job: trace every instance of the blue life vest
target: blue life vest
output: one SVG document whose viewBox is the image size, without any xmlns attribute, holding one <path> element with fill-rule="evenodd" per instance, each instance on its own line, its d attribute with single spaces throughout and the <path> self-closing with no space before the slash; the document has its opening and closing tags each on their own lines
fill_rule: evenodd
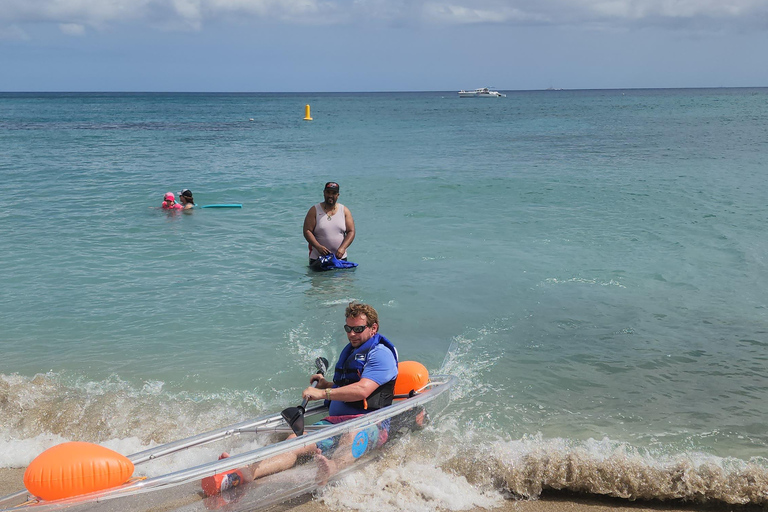
<svg viewBox="0 0 768 512">
<path fill-rule="evenodd" d="M 391 351 L 397 366 L 398 360 L 397 351 L 393 344 L 381 334 L 377 333 L 362 345 L 355 349 L 349 344 L 343 349 L 335 368 L 333 381 L 336 386 L 340 387 L 359 382 L 370 351 L 379 344 L 383 345 Z M 352 407 L 372 411 L 392 404 L 396 378 L 381 385 L 366 399 L 354 402 L 345 402 Z"/>
<path fill-rule="evenodd" d="M 357 267 L 359 264 L 335 258 L 335 254 L 331 253 L 325 256 L 321 256 L 310 265 L 313 270 L 318 271 L 324 271 Z"/>
</svg>

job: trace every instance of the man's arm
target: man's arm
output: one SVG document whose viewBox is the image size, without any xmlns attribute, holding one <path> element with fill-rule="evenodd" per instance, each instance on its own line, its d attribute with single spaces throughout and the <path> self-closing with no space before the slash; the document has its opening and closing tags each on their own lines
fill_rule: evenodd
<svg viewBox="0 0 768 512">
<path fill-rule="evenodd" d="M 345 236 L 341 244 L 336 252 L 336 257 L 339 258 L 343 257 L 344 253 L 354 240 L 355 236 L 355 227 L 353 218 L 349 208 L 344 207 L 346 208 L 345 215 Z"/>
<path fill-rule="evenodd" d="M 319 243 L 313 233 L 316 226 L 316 217 L 315 206 L 312 206 L 305 217 L 303 228 L 304 237 L 312 247 L 316 249 L 320 255 L 325 255 L 331 253 L 328 249 Z"/>
<path fill-rule="evenodd" d="M 331 389 L 331 399 L 347 402 L 353 402 L 366 399 L 382 384 L 388 382 L 396 376 L 396 362 L 394 357 L 387 347 L 380 345 L 370 351 L 368 359 L 365 365 L 360 381 L 341 387 Z M 330 387 L 334 384 L 318 374 L 311 377 L 311 381 L 318 380 L 317 388 L 310 387 L 304 390 L 303 397 L 313 400 L 327 399 L 325 387 Z"/>
<path fill-rule="evenodd" d="M 374 381 L 366 378 L 362 378 L 358 382 L 345 386 L 331 389 L 330 394 L 332 400 L 337 400 L 347 402 L 354 402 L 366 399 L 380 386 Z M 326 389 L 321 389 L 312 387 L 306 388 L 302 394 L 303 398 L 308 398 L 311 400 L 322 400 L 327 398 Z"/>
</svg>

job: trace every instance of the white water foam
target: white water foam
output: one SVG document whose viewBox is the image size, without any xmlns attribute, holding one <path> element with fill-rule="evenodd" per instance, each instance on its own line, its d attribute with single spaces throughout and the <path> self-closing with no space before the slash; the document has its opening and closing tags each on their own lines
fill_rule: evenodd
<svg viewBox="0 0 768 512">
<path fill-rule="evenodd" d="M 423 432 L 395 442 L 380 460 L 348 475 L 322 491 L 319 499 L 333 510 L 355 510 L 377 512 L 395 512 L 400 511 L 413 512 L 447 510 L 466 510 L 478 507 L 491 508 L 499 506 L 503 499 L 501 494 L 487 484 L 470 483 L 464 475 L 441 467 L 452 451 L 435 437 L 438 431 L 427 429 L 431 432 Z M 446 449 L 432 450 L 436 444 Z"/>
<path fill-rule="evenodd" d="M 574 277 L 572 278 L 563 279 L 553 278 L 547 278 L 544 282 L 548 284 L 562 284 L 571 283 L 586 284 L 604 286 L 615 286 L 621 288 L 627 288 L 617 280 L 611 279 L 607 281 L 595 278 L 587 279 L 589 278 Z"/>
<path fill-rule="evenodd" d="M 262 401 L 258 396 L 241 392 L 219 392 L 206 396 L 161 392 L 162 384 L 158 382 L 147 383 L 139 390 L 116 377 L 101 382 L 69 380 L 58 374 L 50 373 L 29 378 L 16 375 L 0 375 L 0 414 L 3 419 L 0 429 L 0 467 L 25 467 L 38 453 L 64 441 L 83 441 L 97 443 L 124 454 L 138 452 L 154 445 L 193 435 L 257 415 Z"/>
<path fill-rule="evenodd" d="M 320 500 L 334 510 L 354 510 L 376 512 L 429 512 L 441 510 L 466 510 L 478 507 L 491 508 L 499 506 L 502 501 L 501 495 L 493 491 L 480 491 L 468 482 L 465 477 L 438 470 L 430 464 L 423 464 L 416 462 L 406 462 L 405 464 L 387 468 L 382 470 L 378 465 L 370 465 L 343 478 L 339 483 L 322 494 Z"/>
<path fill-rule="evenodd" d="M 425 430 L 390 441 L 381 458 L 322 492 L 321 499 L 334 509 L 355 509 L 360 504 L 373 511 L 408 510 L 463 510 L 474 507 L 492 507 L 505 495 L 535 500 L 544 490 L 555 489 L 631 499 L 686 500 L 698 502 L 765 505 L 768 501 L 768 460 L 756 457 L 747 461 L 692 451 L 681 452 L 669 447 L 642 449 L 610 439 L 578 441 L 535 434 L 512 440 L 506 433 L 491 433 L 478 418 L 465 417 L 462 396 L 472 398 L 472 382 L 494 365 L 486 356 L 475 357 L 477 350 L 470 339 L 459 336 L 441 371 L 464 375 L 456 390 L 456 399 Z M 158 381 L 136 389 L 114 377 L 102 382 L 63 384 L 61 375 L 49 374 L 28 378 L 10 374 L 0 377 L 0 412 L 4 420 L 0 428 L 0 467 L 24 467 L 41 451 L 67 440 L 92 441 L 125 454 L 135 453 L 153 445 L 215 428 L 258 414 L 239 394 L 216 393 L 209 397 L 166 394 Z M 216 459 L 222 447 L 205 446 L 172 457 L 155 471 L 167 471 Z M 244 438 L 232 441 L 239 451 L 259 446 L 258 442 Z"/>
</svg>

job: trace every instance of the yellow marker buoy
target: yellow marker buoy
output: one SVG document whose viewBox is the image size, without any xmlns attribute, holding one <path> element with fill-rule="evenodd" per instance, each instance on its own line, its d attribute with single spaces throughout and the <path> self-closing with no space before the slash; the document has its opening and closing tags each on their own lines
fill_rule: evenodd
<svg viewBox="0 0 768 512">
<path fill-rule="evenodd" d="M 310 106 L 308 103 L 305 108 L 305 115 L 304 120 L 312 120 L 312 118 L 310 115 Z"/>
</svg>

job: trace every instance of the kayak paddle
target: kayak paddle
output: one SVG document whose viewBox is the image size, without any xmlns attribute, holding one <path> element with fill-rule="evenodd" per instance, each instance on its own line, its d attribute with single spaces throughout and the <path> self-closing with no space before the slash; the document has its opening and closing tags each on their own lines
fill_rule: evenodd
<svg viewBox="0 0 768 512">
<path fill-rule="evenodd" d="M 300 406 L 287 408 L 282 411 L 281 415 L 297 436 L 303 435 L 304 431 L 304 416 L 308 400 L 306 397 Z M 323 357 L 319 357 L 314 361 L 319 374 L 324 375 L 328 368 L 329 363 L 327 359 Z M 317 387 L 317 381 L 312 383 L 312 387 Z"/>
</svg>

